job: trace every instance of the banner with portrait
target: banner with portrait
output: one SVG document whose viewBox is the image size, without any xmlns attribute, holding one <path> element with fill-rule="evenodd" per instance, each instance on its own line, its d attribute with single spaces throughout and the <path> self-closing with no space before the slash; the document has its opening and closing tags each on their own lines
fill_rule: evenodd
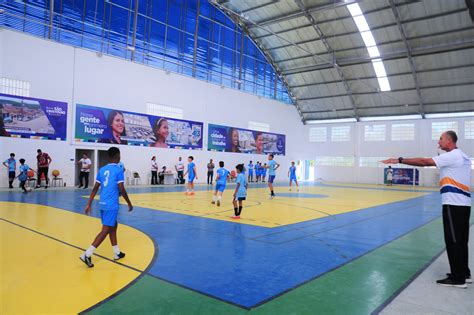
<svg viewBox="0 0 474 315">
<path fill-rule="evenodd" d="M 419 171 L 418 169 L 408 168 L 391 168 L 390 169 L 392 173 L 392 184 L 405 185 L 419 185 Z M 387 184 L 387 173 L 389 169 L 389 168 L 385 168 L 384 171 L 384 183 Z"/>
<path fill-rule="evenodd" d="M 241 153 L 264 154 L 285 155 L 285 145 L 286 139 L 285 135 L 251 130 L 218 125 L 212 124 L 208 124 L 208 151 L 217 151 Z"/>
<path fill-rule="evenodd" d="M 67 103 L 62 102 L 4 94 L 0 94 L 0 136 L 8 137 L 65 141 L 67 136 Z"/>
<path fill-rule="evenodd" d="M 203 123 L 199 122 L 155 116 L 112 109 L 77 104 L 76 108 L 75 135 L 76 142 L 91 142 L 154 147 L 163 148 L 174 148 L 202 150 L 202 141 Z"/>
</svg>

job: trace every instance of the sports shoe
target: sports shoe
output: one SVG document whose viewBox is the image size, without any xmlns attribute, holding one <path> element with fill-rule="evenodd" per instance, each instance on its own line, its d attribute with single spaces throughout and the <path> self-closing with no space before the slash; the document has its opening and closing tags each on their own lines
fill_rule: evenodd
<svg viewBox="0 0 474 315">
<path fill-rule="evenodd" d="M 220 200 L 217 201 L 217 205 L 219 208 L 220 204 Z"/>
<path fill-rule="evenodd" d="M 184 195 L 188 195 L 190 193 L 188 191 L 184 193 Z"/>
<path fill-rule="evenodd" d="M 269 199 L 271 200 L 272 199 L 276 196 L 274 195 L 270 195 Z"/>
<path fill-rule="evenodd" d="M 448 278 L 437 280 L 436 283 L 443 286 L 452 287 L 463 288 L 463 289 L 467 288 L 465 281 L 457 281 L 452 279 L 448 277 Z"/>
<path fill-rule="evenodd" d="M 471 276 L 467 276 L 465 279 L 466 284 L 472 284 L 472 280 Z M 446 273 L 446 274 L 449 278 L 451 275 L 451 273 Z"/>
<path fill-rule="evenodd" d="M 43 188 L 48 189 L 48 186 L 47 185 Z"/>
<path fill-rule="evenodd" d="M 216 204 L 216 202 L 214 201 L 212 201 L 211 204 Z"/>
<path fill-rule="evenodd" d="M 79 189 L 83 187 L 81 184 L 80 186 L 76 187 Z"/>
<path fill-rule="evenodd" d="M 231 216 L 232 219 L 240 219 L 240 216 Z"/>
<path fill-rule="evenodd" d="M 117 254 L 114 254 L 114 260 L 118 260 L 125 257 L 125 253 L 121 252 Z"/>
<path fill-rule="evenodd" d="M 190 192 L 189 195 L 195 195 L 195 192 Z"/>
<path fill-rule="evenodd" d="M 94 263 L 93 265 L 91 257 L 87 257 L 84 252 L 80 257 L 79 257 L 81 261 L 82 261 L 90 268 L 94 267 Z"/>
</svg>

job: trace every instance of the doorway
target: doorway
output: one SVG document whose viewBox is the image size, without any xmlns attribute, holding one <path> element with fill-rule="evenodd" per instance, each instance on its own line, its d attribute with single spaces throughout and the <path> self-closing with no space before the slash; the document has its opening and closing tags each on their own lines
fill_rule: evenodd
<svg viewBox="0 0 474 315">
<path fill-rule="evenodd" d="M 76 149 L 75 156 L 75 160 L 76 162 L 80 160 L 83 156 L 83 154 L 86 154 L 87 156 L 91 161 L 92 165 L 91 165 L 89 178 L 88 183 L 87 183 L 89 187 L 92 181 L 93 184 L 94 179 L 95 169 L 96 167 L 94 150 L 84 149 Z M 76 164 L 75 175 L 76 173 L 75 180 L 75 186 L 79 186 L 79 177 L 81 168 L 81 164 Z"/>
</svg>

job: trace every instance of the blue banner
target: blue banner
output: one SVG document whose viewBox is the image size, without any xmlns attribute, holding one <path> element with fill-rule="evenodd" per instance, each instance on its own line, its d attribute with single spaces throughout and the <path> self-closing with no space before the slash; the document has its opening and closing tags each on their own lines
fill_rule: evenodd
<svg viewBox="0 0 474 315">
<path fill-rule="evenodd" d="M 414 176 L 414 169 L 408 168 L 390 168 L 390 170 L 392 170 L 392 184 L 407 185 L 413 185 Z M 419 185 L 419 170 L 415 168 L 415 185 Z M 389 169 L 389 168 L 385 168 L 384 171 L 384 183 L 387 183 L 387 173 Z"/>
<path fill-rule="evenodd" d="M 161 148 L 177 148 L 202 150 L 202 139 L 203 123 L 199 122 L 162 117 L 91 106 L 77 104 L 76 108 L 75 141 L 145 146 Z"/>
<path fill-rule="evenodd" d="M 210 124 L 208 126 L 208 151 L 217 151 L 241 153 L 264 154 L 285 155 L 285 145 L 286 139 L 285 135 L 251 130 L 218 125 Z"/>
<path fill-rule="evenodd" d="M 66 140 L 67 134 L 67 103 L 55 101 L 4 94 L 0 94 L 0 136 L 23 138 L 53 140 Z"/>
</svg>

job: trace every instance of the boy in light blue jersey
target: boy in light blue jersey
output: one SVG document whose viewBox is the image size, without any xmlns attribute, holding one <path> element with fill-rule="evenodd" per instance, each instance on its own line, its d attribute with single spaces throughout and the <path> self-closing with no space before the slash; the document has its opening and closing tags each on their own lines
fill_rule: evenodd
<svg viewBox="0 0 474 315">
<path fill-rule="evenodd" d="M 274 156 L 273 154 L 269 154 L 268 159 L 269 161 L 267 166 L 264 167 L 267 169 L 268 169 L 268 176 L 269 174 L 268 181 L 268 186 L 270 190 L 271 194 L 270 195 L 270 199 L 273 199 L 275 196 L 273 188 L 273 184 L 276 174 L 276 170 L 281 166 L 274 160 Z"/>
<path fill-rule="evenodd" d="M 224 162 L 220 160 L 219 164 L 220 168 L 217 171 L 216 185 L 214 193 L 213 198 L 212 204 L 217 204 L 217 206 L 220 206 L 222 195 L 226 187 L 227 180 L 230 175 L 230 172 L 224 168 Z"/>
<path fill-rule="evenodd" d="M 267 164 L 265 162 L 264 165 L 262 167 L 262 172 L 261 181 L 264 182 L 265 182 L 267 171 L 267 167 L 266 169 Z"/>
<path fill-rule="evenodd" d="M 15 155 L 16 154 L 12 153 L 10 154 L 10 158 L 4 161 L 3 164 L 8 169 L 9 189 L 13 189 L 13 182 L 15 178 L 16 174 L 16 164 Z"/>
<path fill-rule="evenodd" d="M 299 190 L 299 188 L 296 175 L 296 170 L 295 163 L 296 162 L 292 161 L 288 172 L 288 176 L 290 181 L 289 185 L 290 185 L 289 191 L 291 191 L 292 183 L 294 181 L 296 185 L 297 189 L 298 192 Z"/>
<path fill-rule="evenodd" d="M 105 239 L 108 235 L 112 244 L 114 255 L 114 260 L 118 260 L 125 257 L 125 253 L 121 252 L 117 243 L 117 218 L 120 205 L 119 202 L 119 193 L 124 198 L 128 205 L 129 211 L 133 211 L 133 207 L 124 186 L 124 173 L 121 167 L 117 164 L 120 160 L 120 153 L 119 149 L 115 147 L 110 147 L 108 153 L 110 163 L 100 169 L 97 175 L 95 186 L 92 191 L 85 209 L 86 216 L 91 213 L 91 205 L 100 187 L 100 195 L 99 208 L 101 213 L 102 227 L 101 232 L 97 235 L 92 244 L 79 258 L 90 268 L 94 266 L 91 258 L 95 250 Z"/>
<path fill-rule="evenodd" d="M 236 214 L 230 218 L 234 219 L 240 219 L 240 215 L 242 210 L 242 201 L 246 200 L 248 184 L 245 175 L 241 172 L 243 172 L 244 166 L 243 164 L 238 164 L 236 167 L 237 175 L 238 173 L 236 180 L 236 188 L 234 192 L 233 198 L 234 214 Z M 237 207 L 237 203 L 238 201 L 238 205 Z"/>
<path fill-rule="evenodd" d="M 195 163 L 192 161 L 194 160 L 193 156 L 189 156 L 188 159 L 188 163 L 187 170 L 184 175 L 184 178 L 187 174 L 188 176 L 187 191 L 184 193 L 187 195 L 193 195 L 195 194 L 194 189 L 194 179 L 198 179 L 197 174 Z"/>
<path fill-rule="evenodd" d="M 253 164 L 251 160 L 250 163 L 248 165 L 248 180 L 249 182 L 253 182 L 254 165 Z"/>
<path fill-rule="evenodd" d="M 20 187 L 23 191 L 24 194 L 28 193 L 28 191 L 25 186 L 26 182 L 28 178 L 28 171 L 31 170 L 35 173 L 37 172 L 32 169 L 26 164 L 25 163 L 25 159 L 21 159 L 19 160 L 20 164 L 19 170 L 20 172 L 18 178 L 20 182 Z"/>
<path fill-rule="evenodd" d="M 257 161 L 256 165 L 253 167 L 255 168 L 256 182 L 259 182 L 260 178 L 261 168 L 260 162 Z"/>
</svg>

